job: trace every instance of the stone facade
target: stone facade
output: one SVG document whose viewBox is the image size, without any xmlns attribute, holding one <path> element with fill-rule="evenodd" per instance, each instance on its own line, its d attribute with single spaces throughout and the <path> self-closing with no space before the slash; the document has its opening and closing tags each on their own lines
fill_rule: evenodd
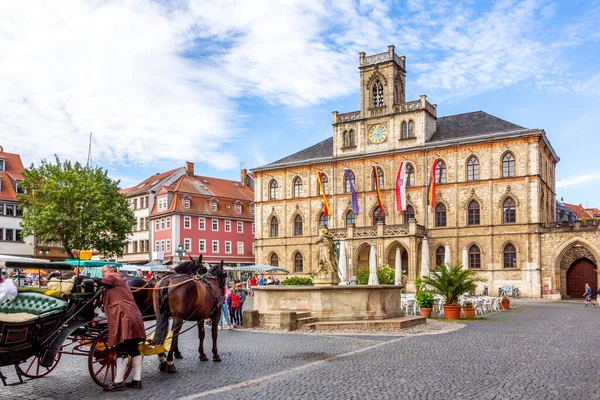
<svg viewBox="0 0 600 400">
<path fill-rule="evenodd" d="M 394 265 L 396 248 L 400 247 L 409 288 L 421 269 L 421 249 L 423 236 L 429 237 L 430 265 L 436 265 L 436 251 L 449 244 L 452 264 L 461 264 L 464 250 L 478 249 L 480 267 L 476 269 L 492 293 L 506 284 L 518 286 L 524 296 L 541 297 L 543 288 L 542 280 L 552 278 L 549 294 L 559 295 L 564 292 L 557 261 L 546 256 L 554 253 L 558 243 L 576 241 L 581 231 L 559 232 L 549 227 L 555 219 L 555 166 L 559 160 L 543 130 L 524 128 L 481 112 L 437 118 L 435 105 L 430 104 L 424 95 L 415 101 L 405 102 L 405 59 L 396 55 L 391 45 L 387 52 L 372 56 L 360 55 L 361 110 L 349 113 L 333 113 L 333 133 L 332 138 L 281 160 L 253 170 L 256 176 L 255 204 L 257 229 L 255 240 L 256 263 L 277 264 L 295 274 L 309 274 L 318 271 L 318 239 L 320 225 L 325 221 L 334 237 L 347 240 L 350 276 L 355 275 L 358 269 L 367 268 L 369 247 L 376 244 L 378 264 Z M 414 168 L 414 184 L 407 188 L 407 201 L 414 211 L 414 222 L 395 208 L 395 179 L 401 162 L 408 162 Z M 435 206 L 445 206 L 446 226 L 436 226 L 435 208 L 427 205 L 427 185 L 435 158 L 444 163 L 446 177 L 437 184 Z M 360 211 L 355 217 L 355 223 L 346 223 L 351 206 L 351 195 L 345 186 L 345 169 L 353 172 Z M 373 173 L 374 164 L 383 173 L 381 194 L 385 213 L 385 223 L 375 223 L 378 202 Z M 324 202 L 316 175 L 318 171 L 327 178 L 326 196 L 332 213 L 328 219 L 322 218 Z M 468 223 L 469 206 L 474 200 L 479 208 L 479 223 Z M 515 222 L 504 222 L 506 200 L 514 202 Z M 506 250 L 510 244 L 516 249 L 516 266 L 506 266 Z M 477 160 L 477 176 L 468 176 L 470 160 Z M 585 242 L 587 247 L 599 241 L 596 229 Z M 514 170 L 506 170 L 510 163 L 504 163 L 505 157 L 513 157 Z M 372 137 L 377 129 L 385 131 L 387 135 Z M 600 260 L 600 253 L 589 247 L 596 260 Z M 277 221 L 278 231 L 272 232 L 272 221 Z"/>
</svg>

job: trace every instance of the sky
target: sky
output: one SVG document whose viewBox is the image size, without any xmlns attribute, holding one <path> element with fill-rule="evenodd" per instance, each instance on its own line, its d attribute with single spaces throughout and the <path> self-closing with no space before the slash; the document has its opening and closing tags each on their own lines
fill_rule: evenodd
<svg viewBox="0 0 600 400">
<path fill-rule="evenodd" d="M 196 174 L 238 180 L 241 168 L 254 168 L 277 160 L 332 136 L 331 111 L 347 112 L 359 110 L 358 53 L 376 54 L 384 51 L 393 43 L 397 54 L 406 56 L 407 79 L 406 98 L 408 102 L 426 93 L 429 102 L 438 105 L 438 117 L 480 110 L 525 127 L 544 129 L 560 160 L 557 169 L 557 200 L 600 208 L 600 170 L 596 158 L 600 154 L 596 133 L 600 123 L 600 1 L 546 1 L 542 0 L 486 1 L 409 0 L 405 1 L 222 0 L 100 1 L 61 0 L 60 8 L 52 1 L 0 2 L 0 144 L 7 152 L 20 154 L 26 167 L 54 157 L 86 162 L 91 132 L 93 164 L 107 169 L 112 178 L 121 180 L 121 187 L 132 186 L 152 175 L 194 162 Z"/>
</svg>

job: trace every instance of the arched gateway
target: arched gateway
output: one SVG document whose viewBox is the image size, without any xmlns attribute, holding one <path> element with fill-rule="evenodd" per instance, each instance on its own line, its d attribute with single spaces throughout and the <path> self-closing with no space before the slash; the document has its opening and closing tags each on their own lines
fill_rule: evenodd
<svg viewBox="0 0 600 400">
<path fill-rule="evenodd" d="M 585 285 L 587 282 L 591 287 L 592 293 L 596 293 L 597 287 L 597 269 L 595 264 L 587 258 L 581 258 L 572 263 L 572 264 L 567 271 L 566 280 L 567 285 L 566 292 L 567 297 L 572 298 L 579 298 L 583 297 Z"/>
<path fill-rule="evenodd" d="M 583 238 L 577 237 L 565 242 L 557 251 L 556 263 L 560 281 L 560 294 L 562 298 L 582 298 L 585 290 L 585 282 L 591 286 L 594 296 L 598 287 L 597 248 L 591 242 Z"/>
</svg>

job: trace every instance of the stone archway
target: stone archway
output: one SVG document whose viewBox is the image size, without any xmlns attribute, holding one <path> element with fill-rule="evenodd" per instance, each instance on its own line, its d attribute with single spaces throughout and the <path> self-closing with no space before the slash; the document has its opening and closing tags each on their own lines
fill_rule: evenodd
<svg viewBox="0 0 600 400">
<path fill-rule="evenodd" d="M 362 242 L 356 249 L 354 253 L 354 258 L 352 275 L 355 276 L 359 269 L 369 269 L 369 261 L 370 243 L 366 242 Z"/>
<path fill-rule="evenodd" d="M 596 258 L 592 252 L 586 245 L 579 242 L 575 242 L 564 251 L 560 260 L 559 268 L 560 278 L 560 293 L 562 298 L 569 297 L 582 297 L 584 290 L 585 280 L 593 280 L 592 274 L 595 273 L 597 283 L 597 262 Z M 595 283 L 592 288 L 595 295 Z M 578 294 L 577 286 L 581 293 Z M 588 282 L 591 286 L 593 282 Z"/>
<path fill-rule="evenodd" d="M 395 241 L 387 247 L 385 256 L 384 261 L 393 269 L 395 269 L 396 257 L 396 250 L 399 246 L 401 255 L 401 268 L 404 273 L 405 278 L 408 276 L 409 264 L 408 250 L 405 244 Z"/>
<path fill-rule="evenodd" d="M 595 294 L 597 289 L 598 275 L 597 269 L 595 264 L 587 258 L 580 258 L 571 264 L 566 273 L 566 296 L 570 298 L 579 298 L 583 297 L 584 289 L 586 283 L 590 285 L 593 294 Z"/>
</svg>

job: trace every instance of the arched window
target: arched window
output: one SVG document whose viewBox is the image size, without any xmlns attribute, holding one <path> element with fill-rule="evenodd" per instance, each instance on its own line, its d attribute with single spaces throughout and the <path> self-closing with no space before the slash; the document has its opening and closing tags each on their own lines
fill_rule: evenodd
<svg viewBox="0 0 600 400">
<path fill-rule="evenodd" d="M 325 227 L 323 228 L 328 228 L 328 222 L 329 218 L 323 213 L 321 213 L 319 217 L 319 226 L 320 228 Z"/>
<path fill-rule="evenodd" d="M 379 223 L 385 223 L 385 214 L 381 212 L 380 208 L 381 207 L 377 206 L 374 211 L 373 214 L 373 224 L 376 225 Z"/>
<path fill-rule="evenodd" d="M 481 256 L 479 247 L 477 245 L 473 245 L 468 249 L 469 263 L 468 268 L 474 269 L 472 268 L 480 269 L 481 267 Z"/>
<path fill-rule="evenodd" d="M 503 222 L 504 224 L 511 223 L 516 223 L 516 206 L 515 202 L 512 198 L 508 197 L 509 198 L 506 198 L 503 204 Z"/>
<path fill-rule="evenodd" d="M 504 248 L 503 254 L 504 256 L 504 268 L 516 268 L 517 264 L 516 249 L 514 245 L 509 243 Z"/>
<path fill-rule="evenodd" d="M 277 267 L 279 266 L 279 261 L 278 256 L 276 253 L 272 253 L 270 259 L 270 263 L 269 265 Z"/>
<path fill-rule="evenodd" d="M 407 173 L 407 181 L 406 186 L 409 187 L 414 187 L 415 185 L 415 173 L 414 168 L 411 163 L 407 163 L 406 171 Z"/>
<path fill-rule="evenodd" d="M 328 176 L 323 173 L 321 173 L 321 179 L 323 184 L 323 188 L 326 195 L 328 192 Z M 317 181 L 318 190 L 318 194 L 321 195 L 323 194 L 321 190 L 321 187 L 319 183 Z"/>
<path fill-rule="evenodd" d="M 277 199 L 278 197 L 278 185 L 277 181 L 273 180 L 272 180 L 269 185 L 269 199 L 272 200 Z"/>
<path fill-rule="evenodd" d="M 445 248 L 444 246 L 440 246 L 436 249 L 435 256 L 435 264 L 436 268 L 438 266 L 444 265 L 445 252 Z"/>
<path fill-rule="evenodd" d="M 302 196 L 303 188 L 302 180 L 299 176 L 294 179 L 293 184 L 294 192 L 294 196 L 295 198 L 300 197 Z"/>
<path fill-rule="evenodd" d="M 415 136 L 414 131 L 414 122 L 415 121 L 411 120 L 408 123 L 408 137 L 411 138 Z"/>
<path fill-rule="evenodd" d="M 355 188 L 355 176 L 353 172 L 352 171 L 348 171 L 348 174 L 344 173 L 344 192 L 347 193 L 351 193 L 351 190 L 350 181 Z M 349 180 L 347 175 L 351 176 Z"/>
<path fill-rule="evenodd" d="M 467 180 L 470 181 L 480 180 L 479 167 L 479 162 L 477 158 L 478 157 L 473 156 L 468 159 L 467 166 Z"/>
<path fill-rule="evenodd" d="M 372 89 L 373 103 L 373 107 L 380 107 L 384 106 L 383 91 L 383 86 L 379 80 L 378 78 L 373 85 Z"/>
<path fill-rule="evenodd" d="M 349 142 L 348 147 L 352 147 L 356 146 L 355 138 L 355 134 L 353 130 L 350 130 L 348 134 Z"/>
<path fill-rule="evenodd" d="M 409 205 L 406 208 L 405 212 L 404 210 L 404 223 L 407 224 L 409 223 L 411 219 L 415 219 L 415 211 L 413 207 Z"/>
<path fill-rule="evenodd" d="M 349 210 L 346 214 L 345 221 L 346 227 L 350 226 L 355 225 L 355 215 L 352 210 Z"/>
<path fill-rule="evenodd" d="M 279 233 L 279 223 L 277 217 L 272 217 L 270 223 L 270 237 L 278 237 Z"/>
<path fill-rule="evenodd" d="M 402 125 L 402 137 L 403 139 L 408 138 L 408 126 L 406 122 L 403 122 Z"/>
<path fill-rule="evenodd" d="M 435 170 L 436 176 L 436 183 L 438 184 L 442 184 L 446 183 L 446 168 L 445 164 L 442 160 L 438 160 L 437 164 L 436 165 L 436 172 Z"/>
<path fill-rule="evenodd" d="M 446 208 L 444 204 L 440 203 L 436 206 L 435 211 L 435 226 L 438 227 L 442 227 L 446 226 Z"/>
<path fill-rule="evenodd" d="M 376 190 L 376 179 L 378 179 L 379 183 L 380 190 L 384 190 L 384 179 L 383 172 L 382 168 L 378 167 L 376 168 L 377 172 L 377 178 L 375 174 L 375 170 L 374 168 L 371 174 L 372 182 L 372 190 Z"/>
<path fill-rule="evenodd" d="M 474 200 L 469 203 L 468 208 L 468 225 L 479 225 L 480 223 L 480 206 L 478 202 Z"/>
<path fill-rule="evenodd" d="M 299 252 L 297 252 L 294 256 L 294 272 L 303 272 L 303 257 L 301 253 Z"/>
<path fill-rule="evenodd" d="M 295 219 L 294 220 L 294 234 L 295 236 L 299 236 L 303 234 L 303 223 L 302 218 L 300 215 L 296 215 Z"/>
<path fill-rule="evenodd" d="M 344 131 L 343 134 L 343 147 L 347 147 L 349 146 L 349 142 L 348 131 Z"/>
<path fill-rule="evenodd" d="M 509 152 L 503 156 L 502 161 L 502 176 L 505 177 L 511 177 L 515 176 L 515 159 L 513 154 Z"/>
</svg>

